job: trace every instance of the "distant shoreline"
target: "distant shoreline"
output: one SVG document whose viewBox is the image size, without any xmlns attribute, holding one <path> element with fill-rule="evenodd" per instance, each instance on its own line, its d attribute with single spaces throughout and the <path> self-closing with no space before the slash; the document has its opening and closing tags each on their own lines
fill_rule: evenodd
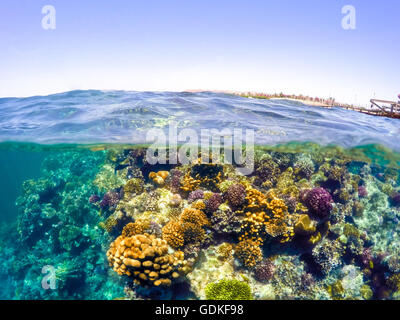
<svg viewBox="0 0 400 320">
<path fill-rule="evenodd" d="M 313 106 L 329 108 L 333 107 L 334 106 L 323 103 L 310 100 L 304 100 L 292 98 L 271 98 L 268 100 L 288 100 L 298 102 L 300 102 L 304 104 Z"/>
<path fill-rule="evenodd" d="M 271 94 L 251 92 L 233 92 L 233 94 L 243 97 L 250 98 L 258 99 L 275 100 L 288 100 L 302 103 L 306 105 L 328 108 L 330 108 L 338 104 L 333 97 L 327 99 L 323 98 L 306 96 L 302 95 L 289 95 L 281 93 L 280 94 L 274 93 L 276 94 Z"/>
</svg>

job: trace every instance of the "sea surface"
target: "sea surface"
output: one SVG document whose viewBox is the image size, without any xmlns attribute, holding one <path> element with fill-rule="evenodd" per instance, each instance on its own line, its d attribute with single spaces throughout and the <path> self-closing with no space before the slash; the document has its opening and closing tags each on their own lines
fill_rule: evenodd
<svg viewBox="0 0 400 320">
<path fill-rule="evenodd" d="M 0 98 L 0 299 L 204 299 L 215 298 L 232 299 L 236 297 L 219 295 L 217 288 L 227 280 L 245 281 L 253 299 L 398 299 L 400 295 L 400 145 L 400 120 L 371 116 L 339 108 L 320 108 L 289 100 L 270 100 L 246 98 L 228 94 L 205 92 L 140 92 L 88 90 L 22 98 Z M 195 272 L 187 272 L 169 287 L 155 290 L 153 283 L 118 274 L 107 253 L 127 223 L 150 220 L 155 238 L 168 238 L 161 232 L 170 220 L 178 219 L 175 205 L 183 211 L 195 204 L 214 222 L 212 227 L 200 226 L 202 236 L 175 249 L 183 251 Z M 143 161 L 142 147 L 150 143 L 147 136 L 150 129 L 161 129 L 169 140 L 170 125 L 176 126 L 178 133 L 185 129 L 191 129 L 199 135 L 204 129 L 253 130 L 255 134 L 256 156 L 254 173 L 248 177 L 240 177 L 224 166 L 218 176 L 200 166 L 150 166 Z M 258 236 L 264 240 L 258 244 L 261 255 L 253 266 L 238 252 L 246 226 L 240 219 L 250 202 L 250 193 L 259 191 L 267 197 L 284 202 L 291 218 L 286 221 L 288 230 L 294 230 L 295 220 L 308 214 L 315 227 L 313 231 L 287 232 L 288 244 L 281 245 L 283 239 L 265 231 Z M 328 201 L 329 212 L 318 213 L 306 197 L 310 189 Z M 231 213 L 237 229 L 216 228 Z M 242 202 L 230 196 L 239 193 L 243 186 L 247 188 Z M 223 257 L 216 257 L 214 252 L 222 252 L 222 248 L 230 248 Z M 199 251 L 203 251 L 203 263 L 196 262 Z M 56 280 L 54 289 L 50 278 L 53 269 Z M 219 203 L 213 210 L 209 209 L 212 201 Z M 137 190 L 128 192 L 128 185 L 134 185 Z M 200 197 L 197 188 L 209 196 Z M 142 206 L 134 209 L 132 203 L 138 203 Z"/>
<path fill-rule="evenodd" d="M 250 99 L 228 94 L 205 92 L 199 93 L 101 91 L 91 90 L 87 91 L 74 91 L 46 96 L 39 96 L 24 98 L 0 98 L 0 141 L 20 141 L 46 144 L 63 143 L 146 143 L 146 130 L 153 128 L 163 128 L 171 121 L 175 122 L 179 128 L 189 128 L 197 130 L 230 128 L 252 129 L 256 132 L 256 144 L 273 144 L 297 141 L 302 142 L 307 141 L 324 145 L 333 144 L 348 147 L 377 143 L 399 151 L 400 145 L 397 138 L 400 134 L 399 120 L 371 116 L 339 108 L 328 109 L 304 105 L 303 103 L 287 100 L 272 100 Z"/>
</svg>

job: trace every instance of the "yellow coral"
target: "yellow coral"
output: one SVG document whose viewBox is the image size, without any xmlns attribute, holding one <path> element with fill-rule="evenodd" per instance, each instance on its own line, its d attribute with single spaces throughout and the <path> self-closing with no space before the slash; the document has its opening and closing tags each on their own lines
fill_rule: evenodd
<svg viewBox="0 0 400 320">
<path fill-rule="evenodd" d="M 215 163 L 201 163 L 201 159 L 192 166 L 188 167 L 181 183 L 181 190 L 185 192 L 189 192 L 197 189 L 200 187 L 210 190 L 214 192 L 219 192 L 218 186 L 222 179 L 223 173 L 223 167 Z"/>
<path fill-rule="evenodd" d="M 185 223 L 186 222 L 194 223 L 199 225 L 200 226 L 210 225 L 210 222 L 206 215 L 201 211 L 197 209 L 189 207 L 184 209 L 180 217 L 181 222 Z"/>
<path fill-rule="evenodd" d="M 196 223 L 190 222 L 184 222 L 181 226 L 181 231 L 183 235 L 185 243 L 194 242 L 199 242 L 203 241 L 206 235 L 205 231 L 202 227 L 202 226 Z"/>
<path fill-rule="evenodd" d="M 119 210 L 117 210 L 109 216 L 106 220 L 99 223 L 99 226 L 105 230 L 109 233 L 113 231 L 113 230 L 125 216 L 123 212 Z"/>
<path fill-rule="evenodd" d="M 248 204 L 244 211 L 245 215 L 242 226 L 242 234 L 239 239 L 243 240 L 248 238 L 261 243 L 263 242 L 263 235 L 266 233 L 273 237 L 281 237 L 281 242 L 290 241 L 294 235 L 293 226 L 293 219 L 290 215 L 284 201 L 275 196 L 274 192 L 269 192 L 266 196 L 258 190 L 251 187 L 248 187 L 246 191 L 246 199 Z"/>
<path fill-rule="evenodd" d="M 178 220 L 172 220 L 165 225 L 162 230 L 163 234 L 163 239 L 165 239 L 171 247 L 177 248 L 182 247 L 185 243 L 196 242 L 200 242 L 204 239 L 206 234 L 203 228 L 205 226 L 209 226 L 210 222 L 206 215 L 201 211 L 191 207 L 189 207 L 184 209 L 180 216 Z"/>
<path fill-rule="evenodd" d="M 172 220 L 166 224 L 162 229 L 162 235 L 164 240 L 166 240 L 169 245 L 174 248 L 178 248 L 184 245 L 184 235 L 181 228 L 181 224 L 178 221 Z"/>
<path fill-rule="evenodd" d="M 258 262 L 262 261 L 262 253 L 259 242 L 251 240 L 252 239 L 246 239 L 239 242 L 235 249 L 235 256 L 242 262 L 244 266 L 248 267 L 252 267 L 256 266 Z"/>
<path fill-rule="evenodd" d="M 233 250 L 234 248 L 232 244 L 225 242 L 223 243 L 217 247 L 216 251 L 218 259 L 222 261 L 226 261 L 232 258 L 233 254 L 232 256 Z"/>
<path fill-rule="evenodd" d="M 201 182 L 201 180 L 199 179 L 195 179 L 190 175 L 190 171 L 189 171 L 184 175 L 182 183 L 181 190 L 185 192 L 189 192 L 194 190 L 197 189 Z"/>
<path fill-rule="evenodd" d="M 178 251 L 170 254 L 166 241 L 158 238 L 154 235 L 144 234 L 140 234 L 129 237 L 119 236 L 110 246 L 107 255 L 110 266 L 120 275 L 126 275 L 132 277 L 137 284 L 145 284 L 157 286 L 169 286 L 173 280 L 179 277 L 183 273 L 188 271 L 183 252 Z"/>
<path fill-rule="evenodd" d="M 146 219 L 142 219 L 138 220 L 133 223 L 129 223 L 123 228 L 121 236 L 128 237 L 138 234 L 143 234 L 150 226 L 150 220 Z"/>
<path fill-rule="evenodd" d="M 196 201 L 192 203 L 192 207 L 199 210 L 203 210 L 207 207 L 206 206 L 203 200 L 196 200 Z"/>
<path fill-rule="evenodd" d="M 149 174 L 149 178 L 155 183 L 160 186 L 164 185 L 166 179 L 169 175 L 169 172 L 167 171 L 158 171 L 157 173 L 153 172 L 150 172 Z"/>
<path fill-rule="evenodd" d="M 313 234 L 316 230 L 316 226 L 315 224 L 310 218 L 307 214 L 302 214 L 304 215 L 300 215 L 294 227 L 294 230 L 296 234 L 304 235 L 308 235 Z"/>
<path fill-rule="evenodd" d="M 137 178 L 133 178 L 133 179 L 128 180 L 124 187 L 124 193 L 129 195 L 132 194 L 141 194 L 143 191 L 143 182 L 141 179 Z"/>
</svg>

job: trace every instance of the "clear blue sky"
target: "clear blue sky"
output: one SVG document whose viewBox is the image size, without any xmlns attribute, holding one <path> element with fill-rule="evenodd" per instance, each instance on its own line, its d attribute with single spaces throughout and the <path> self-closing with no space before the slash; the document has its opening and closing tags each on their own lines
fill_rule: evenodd
<svg viewBox="0 0 400 320">
<path fill-rule="evenodd" d="M 260 1 L 214 0 L 172 0 L 147 1 L 118 0 L 109 1 L 91 0 L 0 0 L 0 96 L 26 96 L 59 92 L 78 89 L 171 90 L 202 89 L 280 92 L 315 95 L 324 97 L 333 96 L 338 100 L 366 104 L 372 96 L 393 100 L 400 92 L 400 0 L 366 0 L 264 0 Z M 356 10 L 356 30 L 344 30 L 341 25 L 343 5 L 352 4 Z M 43 30 L 41 22 L 43 5 L 53 5 L 56 10 L 56 30 Z"/>
</svg>

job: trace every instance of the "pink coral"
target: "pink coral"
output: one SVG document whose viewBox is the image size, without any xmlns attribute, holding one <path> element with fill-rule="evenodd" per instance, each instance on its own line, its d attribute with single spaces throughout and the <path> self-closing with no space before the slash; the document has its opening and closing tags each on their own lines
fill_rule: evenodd
<svg viewBox="0 0 400 320">
<path fill-rule="evenodd" d="M 333 207 L 332 206 L 333 201 L 332 197 L 328 191 L 323 188 L 315 188 L 311 190 L 307 190 L 302 193 L 302 199 L 312 214 L 320 218 L 326 218 L 330 216 Z"/>
</svg>

